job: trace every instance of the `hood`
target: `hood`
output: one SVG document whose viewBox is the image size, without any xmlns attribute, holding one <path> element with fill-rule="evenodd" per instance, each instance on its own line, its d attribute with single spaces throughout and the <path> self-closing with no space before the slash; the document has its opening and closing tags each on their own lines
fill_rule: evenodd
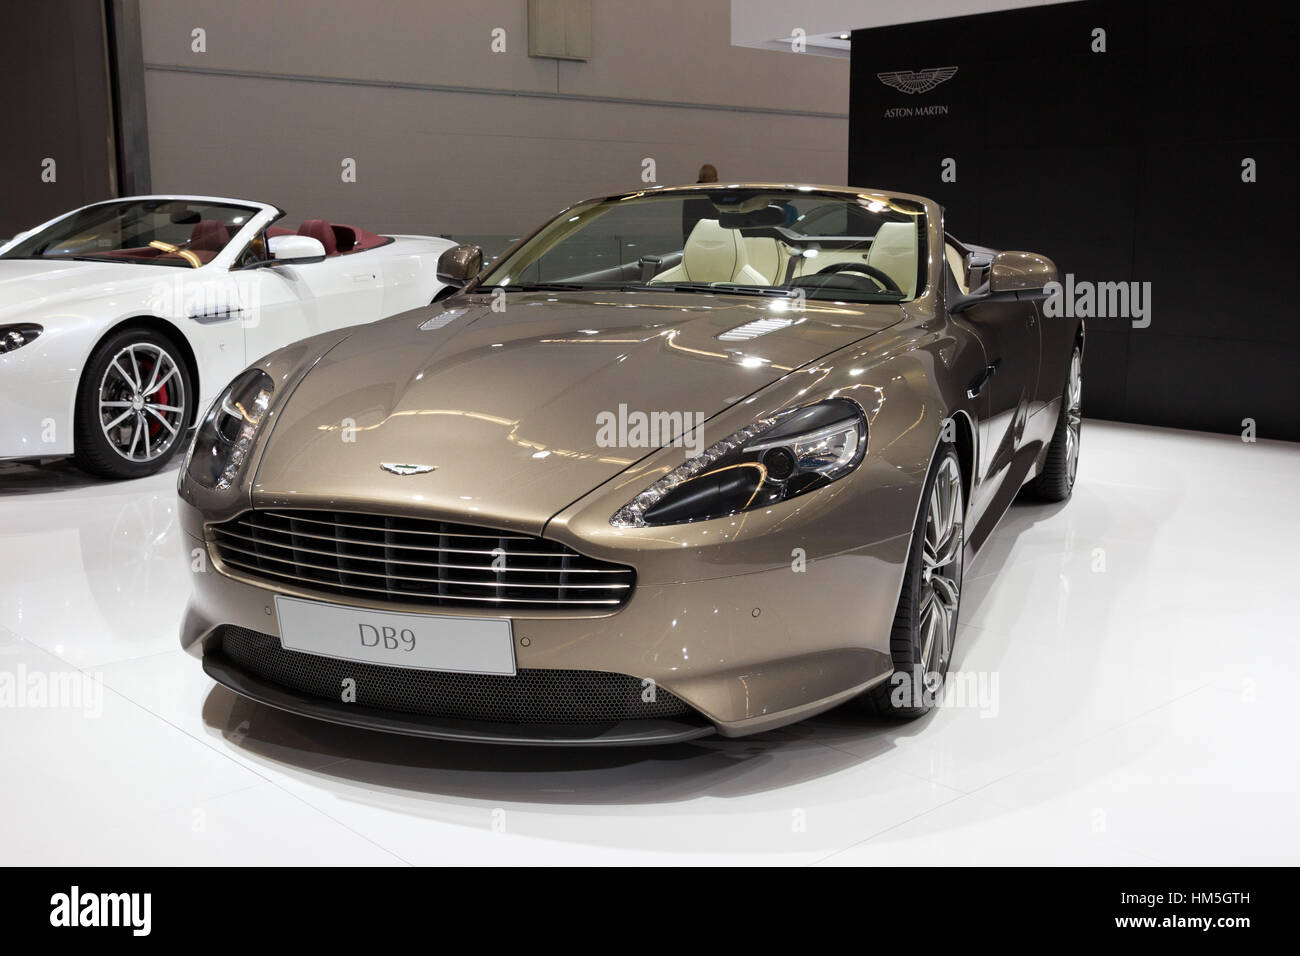
<svg viewBox="0 0 1300 956">
<path fill-rule="evenodd" d="M 97 262 L 44 259 L 0 259 L 0 317 L 55 307 L 68 300 L 84 301 L 91 298 L 119 294 L 125 289 L 149 285 L 176 272 L 172 267 L 133 263 Z"/>
<path fill-rule="evenodd" d="M 847 306 L 809 300 L 799 321 L 789 325 L 770 298 L 644 292 L 511 293 L 504 313 L 494 313 L 485 296 L 465 296 L 358 329 L 315 364 L 278 413 L 255 476 L 253 504 L 439 514 L 474 523 L 538 533 L 552 515 L 654 450 L 644 444 L 618 443 L 618 421 L 633 438 L 637 414 L 669 413 L 655 448 L 681 439 L 685 424 L 707 419 L 801 366 L 900 321 L 904 312 L 896 305 Z M 432 465 L 435 471 L 402 476 L 381 469 L 381 463 Z M 720 439 L 703 426 L 703 444 Z"/>
</svg>

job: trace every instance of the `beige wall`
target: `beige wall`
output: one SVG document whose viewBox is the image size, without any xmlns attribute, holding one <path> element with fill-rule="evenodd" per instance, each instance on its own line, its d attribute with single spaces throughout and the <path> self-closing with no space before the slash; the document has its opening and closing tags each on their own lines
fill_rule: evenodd
<svg viewBox="0 0 1300 956">
<path fill-rule="evenodd" d="M 293 221 L 315 216 L 386 231 L 455 234 L 519 234 L 577 198 L 639 186 L 642 158 L 654 158 L 660 184 L 691 181 L 702 162 L 715 163 L 724 178 L 844 183 L 847 158 L 848 61 L 732 47 L 728 0 L 594 0 L 592 60 L 580 64 L 527 57 L 526 0 L 319 2 L 141 0 L 153 187 L 157 191 L 226 194 L 277 202 Z M 342 183 L 339 164 L 344 157 L 357 159 L 357 183 Z M 507 53 L 490 52 L 492 28 L 507 30 Z M 191 30 L 206 29 L 207 53 L 191 52 Z"/>
</svg>

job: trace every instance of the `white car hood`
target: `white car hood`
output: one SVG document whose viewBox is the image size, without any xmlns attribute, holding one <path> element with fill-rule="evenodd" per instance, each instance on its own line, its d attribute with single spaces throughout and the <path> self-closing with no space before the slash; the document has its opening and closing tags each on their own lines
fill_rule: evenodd
<svg viewBox="0 0 1300 956">
<path fill-rule="evenodd" d="M 34 312 L 45 313 L 69 300 L 83 303 L 91 299 L 146 292 L 158 282 L 166 281 L 183 272 L 179 268 L 133 263 L 99 262 L 42 259 L 0 259 L 0 321 L 20 317 L 33 317 Z"/>
</svg>

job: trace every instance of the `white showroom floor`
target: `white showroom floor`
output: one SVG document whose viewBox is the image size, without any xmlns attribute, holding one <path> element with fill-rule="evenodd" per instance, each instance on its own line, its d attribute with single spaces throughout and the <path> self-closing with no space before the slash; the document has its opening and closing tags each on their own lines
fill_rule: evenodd
<svg viewBox="0 0 1300 956">
<path fill-rule="evenodd" d="M 792 863 L 863 864 L 999 863 L 1210 864 L 1300 862 L 1300 768 L 1294 744 L 1300 651 L 1296 603 L 1300 446 L 1088 421 L 1077 489 L 1064 507 L 1017 503 L 968 573 L 955 665 L 984 695 L 903 726 L 869 720 L 846 708 L 780 732 L 743 740 L 713 738 L 667 748 L 565 751 L 451 745 L 340 728 L 278 713 L 216 687 L 178 647 L 176 634 L 188 587 L 174 505 L 175 466 L 153 479 L 115 484 L 93 482 L 67 466 L 0 468 L 0 678 L 11 685 L 0 712 L 0 864 Z"/>
</svg>

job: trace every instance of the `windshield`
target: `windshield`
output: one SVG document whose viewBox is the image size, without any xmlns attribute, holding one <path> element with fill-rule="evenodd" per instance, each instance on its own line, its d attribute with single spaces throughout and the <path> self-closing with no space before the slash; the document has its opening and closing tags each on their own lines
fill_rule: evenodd
<svg viewBox="0 0 1300 956">
<path fill-rule="evenodd" d="M 925 290 L 925 207 L 911 200 L 799 190 L 767 190 L 727 187 L 593 201 L 569 209 L 494 267 L 478 289 L 649 289 L 692 292 L 705 291 L 771 295 L 804 295 L 808 298 L 890 302 L 909 301 Z"/>
<path fill-rule="evenodd" d="M 78 211 L 17 242 L 0 256 L 6 259 L 59 258 L 132 262 L 196 268 L 212 260 L 258 210 L 252 207 L 196 201 L 149 199 L 98 204 Z"/>
</svg>

